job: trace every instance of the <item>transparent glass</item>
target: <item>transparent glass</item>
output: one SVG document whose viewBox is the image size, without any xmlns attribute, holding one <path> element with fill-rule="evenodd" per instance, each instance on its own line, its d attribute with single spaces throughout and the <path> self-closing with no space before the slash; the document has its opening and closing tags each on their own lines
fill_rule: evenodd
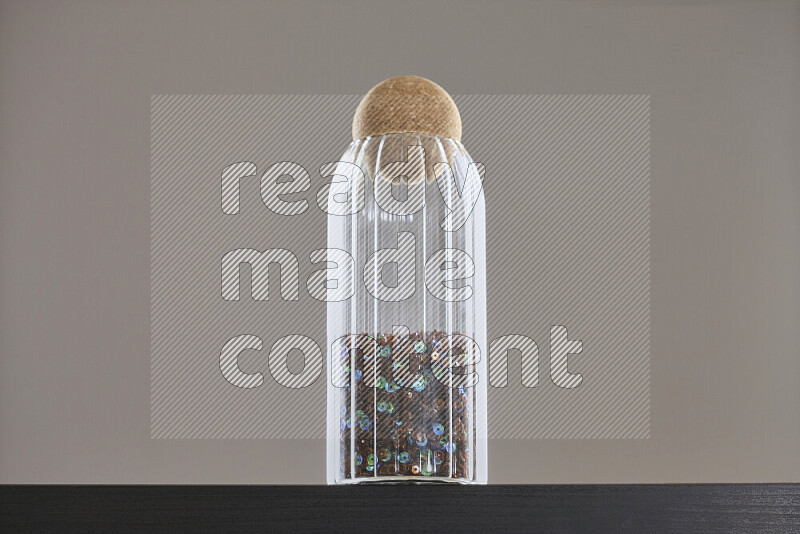
<svg viewBox="0 0 800 534">
<path fill-rule="evenodd" d="M 485 206 L 478 169 L 460 142 L 424 134 L 396 133 L 354 140 L 335 169 L 328 169 L 333 181 L 328 194 L 328 260 L 342 268 L 347 256 L 352 257 L 352 265 L 329 291 L 327 314 L 328 381 L 327 412 L 327 480 L 329 484 L 372 482 L 424 482 L 487 483 L 487 427 Z"/>
</svg>

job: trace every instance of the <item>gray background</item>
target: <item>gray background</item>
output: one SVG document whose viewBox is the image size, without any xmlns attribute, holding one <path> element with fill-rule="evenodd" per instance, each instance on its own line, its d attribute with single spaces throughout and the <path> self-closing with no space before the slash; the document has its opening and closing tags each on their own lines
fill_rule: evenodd
<svg viewBox="0 0 800 534">
<path fill-rule="evenodd" d="M 149 424 L 149 110 L 151 94 L 358 94 L 384 78 L 403 73 L 427 76 L 457 94 L 651 94 L 652 142 L 652 277 L 651 436 L 649 440 L 492 440 L 490 482 L 708 482 L 800 480 L 800 150 L 800 9 L 797 2 L 563 2 L 559 3 L 395 2 L 284 3 L 244 2 L 3 2 L 0 14 L 0 482 L 93 482 L 322 483 L 325 446 L 321 440 L 151 440 Z"/>
</svg>

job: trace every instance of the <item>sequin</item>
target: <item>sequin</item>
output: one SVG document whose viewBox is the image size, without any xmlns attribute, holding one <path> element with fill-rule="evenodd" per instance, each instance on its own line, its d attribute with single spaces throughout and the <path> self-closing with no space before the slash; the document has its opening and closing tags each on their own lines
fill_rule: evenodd
<svg viewBox="0 0 800 534">
<path fill-rule="evenodd" d="M 457 342 L 445 332 L 435 330 L 408 333 L 400 336 L 360 334 L 352 338 L 338 366 L 350 369 L 342 393 L 353 404 L 340 403 L 341 448 L 347 449 L 353 441 L 349 462 L 345 461 L 344 472 L 351 478 L 374 477 L 394 478 L 399 475 L 420 480 L 423 476 L 455 478 L 468 472 L 471 452 L 466 451 L 470 437 L 466 429 L 475 402 L 469 399 L 477 392 L 462 382 L 463 388 L 450 379 L 450 359 L 461 358 L 466 351 L 463 343 Z M 349 421 L 353 430 L 347 430 Z"/>
<path fill-rule="evenodd" d="M 373 465 L 375 462 L 375 455 L 371 453 L 367 456 L 367 465 Z"/>
</svg>

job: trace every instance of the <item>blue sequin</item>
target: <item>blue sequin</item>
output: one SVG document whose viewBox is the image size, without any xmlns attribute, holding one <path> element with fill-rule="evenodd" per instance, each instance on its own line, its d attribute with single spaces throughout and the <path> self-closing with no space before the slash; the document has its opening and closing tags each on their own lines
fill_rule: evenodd
<svg viewBox="0 0 800 534">
<path fill-rule="evenodd" d="M 421 341 L 417 341 L 414 345 L 414 349 L 417 353 L 421 353 L 425 352 L 426 348 L 426 347 L 425 343 Z"/>
<path fill-rule="evenodd" d="M 437 423 L 433 425 L 433 430 L 434 434 L 438 435 L 442 435 L 444 431 L 444 429 L 443 425 Z"/>
</svg>

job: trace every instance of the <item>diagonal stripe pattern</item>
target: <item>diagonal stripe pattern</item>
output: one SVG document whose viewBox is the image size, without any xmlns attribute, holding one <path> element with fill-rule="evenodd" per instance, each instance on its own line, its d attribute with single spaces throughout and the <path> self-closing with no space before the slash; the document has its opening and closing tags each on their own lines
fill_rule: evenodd
<svg viewBox="0 0 800 534">
<path fill-rule="evenodd" d="M 324 163 L 338 161 L 349 144 L 351 118 L 360 95 L 271 95 L 247 96 L 154 95 L 151 102 L 151 434 L 153 438 L 280 439 L 322 439 L 325 434 L 325 376 L 312 356 L 303 366 L 289 341 L 314 353 L 313 339 L 325 355 L 325 304 L 311 297 L 305 285 L 322 257 L 311 253 L 326 246 L 325 214 L 317 207 L 316 192 L 327 181 L 317 172 Z M 650 437 L 650 99 L 643 95 L 472 95 L 454 97 L 464 121 L 464 146 L 486 168 L 488 321 L 490 340 L 513 334 L 535 340 L 538 350 L 538 387 L 524 387 L 518 350 L 507 351 L 507 387 L 489 389 L 489 437 L 499 439 L 617 439 Z M 225 300 L 220 292 L 222 257 L 237 249 L 291 251 L 299 261 L 284 258 L 299 281 L 298 299 L 281 299 L 278 268 L 271 270 L 269 300 L 253 300 L 253 290 L 262 295 L 268 270 L 239 269 L 239 300 Z M 582 377 L 580 386 L 570 389 L 553 384 L 550 358 L 554 343 L 565 347 L 580 339 L 583 350 L 568 357 L 555 374 Z M 240 335 L 238 369 L 247 376 L 262 376 L 259 387 L 235 387 L 225 377 L 234 371 L 230 358 L 220 358 L 224 345 Z M 272 166 L 275 176 L 291 172 L 295 182 L 264 192 L 260 179 Z M 276 191 L 284 202 L 267 207 L 261 197 L 274 198 Z M 310 176 L 310 191 L 283 195 L 306 186 L 304 171 Z M 552 339 L 553 327 L 563 325 L 566 335 Z M 530 365 L 526 365 L 525 386 L 534 383 Z"/>
</svg>

